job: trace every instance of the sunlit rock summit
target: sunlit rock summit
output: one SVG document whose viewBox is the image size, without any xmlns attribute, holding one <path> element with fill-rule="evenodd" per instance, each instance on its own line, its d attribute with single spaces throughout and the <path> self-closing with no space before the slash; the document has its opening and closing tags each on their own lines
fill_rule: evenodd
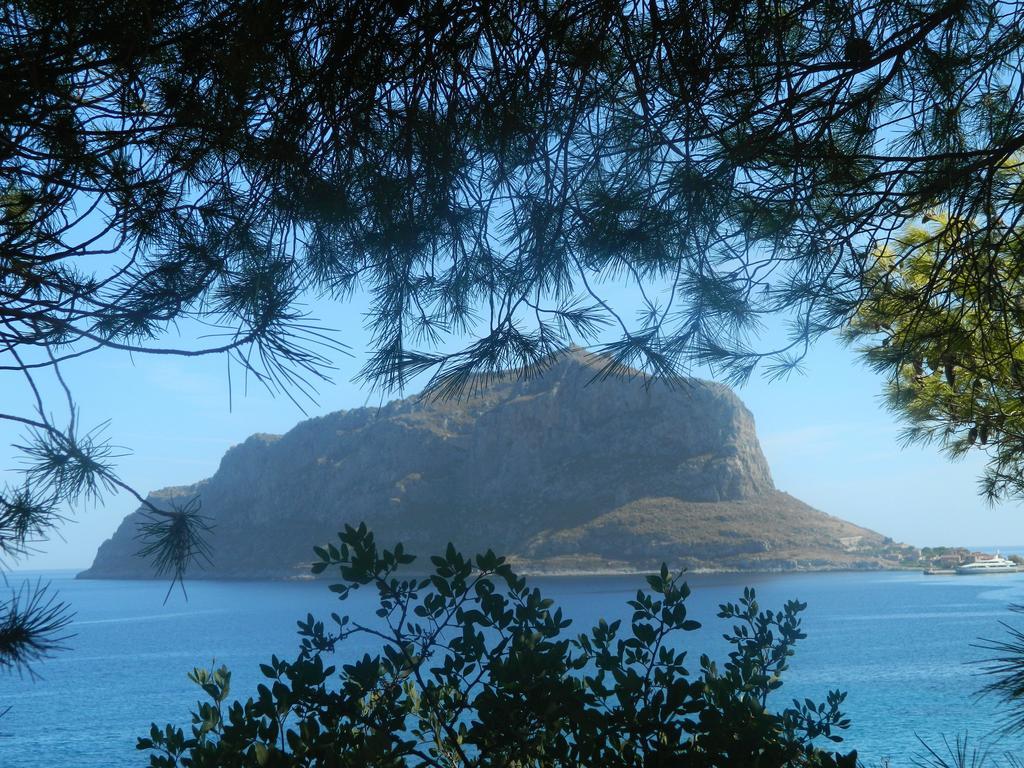
<svg viewBox="0 0 1024 768">
<path fill-rule="evenodd" d="M 301 423 L 282 436 L 256 434 L 227 452 L 213 477 L 190 486 L 164 489 L 149 497 L 159 505 L 200 495 L 203 510 L 213 521 L 214 566 L 196 576 L 221 578 L 286 577 L 307 574 L 313 546 L 330 540 L 345 523 L 367 522 L 383 545 L 403 541 L 407 550 L 426 557 L 452 541 L 469 553 L 490 548 L 507 555 L 526 572 L 611 572 L 654 568 L 664 561 L 693 569 L 773 570 L 875 567 L 877 550 L 889 542 L 880 535 L 825 514 L 776 489 L 755 433 L 754 418 L 728 386 L 694 379 L 673 386 L 641 376 L 595 380 L 602 361 L 573 348 L 538 377 L 497 379 L 458 402 L 412 397 L 383 406 L 342 411 Z M 152 565 L 137 557 L 137 511 L 101 546 L 86 578 L 144 578 L 152 575 Z"/>
</svg>

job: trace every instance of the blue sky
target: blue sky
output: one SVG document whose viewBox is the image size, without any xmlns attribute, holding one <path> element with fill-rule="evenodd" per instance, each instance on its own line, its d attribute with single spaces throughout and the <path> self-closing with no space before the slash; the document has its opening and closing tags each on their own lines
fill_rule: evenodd
<svg viewBox="0 0 1024 768">
<path fill-rule="evenodd" d="M 853 352 L 829 338 L 813 348 L 802 373 L 772 384 L 757 377 L 737 392 L 753 413 L 777 487 L 824 511 L 916 545 L 1024 543 L 1024 510 L 1014 503 L 991 508 L 977 494 L 977 478 L 985 458 L 979 453 L 952 465 L 933 448 L 900 448 L 897 442 L 899 426 L 880 404 L 883 379 L 860 364 Z M 191 483 L 214 473 L 225 450 L 255 432 L 281 433 L 306 417 L 289 399 L 252 389 L 243 397 L 237 381 L 230 410 L 226 364 L 223 357 L 198 359 L 134 356 L 103 352 L 70 362 L 64 372 L 77 396 L 83 424 L 92 425 L 111 419 L 107 428 L 113 442 L 132 451 L 117 463 L 123 480 L 144 492 L 165 486 Z M 137 506 L 123 494 L 107 497 L 104 504 L 77 510 L 73 522 L 62 529 L 62 538 L 43 544 L 39 553 L 20 563 L 20 569 L 80 568 L 88 565 L 100 543 L 111 535 L 123 517 Z M 338 338 L 351 345 L 354 358 L 338 357 L 334 384 L 321 386 L 318 405 L 306 405 L 310 416 L 379 403 L 383 397 L 352 381 L 367 356 L 367 333 L 361 328 L 365 306 L 357 299 L 351 304 L 322 307 L 324 324 L 339 329 Z M 20 380 L 5 374 L 0 389 L 5 409 L 28 411 L 27 393 Z M 14 481 L 18 458 L 9 445 L 19 437 L 18 431 L 0 423 L 0 468 Z M 609 298 L 630 301 L 609 287 Z"/>
</svg>

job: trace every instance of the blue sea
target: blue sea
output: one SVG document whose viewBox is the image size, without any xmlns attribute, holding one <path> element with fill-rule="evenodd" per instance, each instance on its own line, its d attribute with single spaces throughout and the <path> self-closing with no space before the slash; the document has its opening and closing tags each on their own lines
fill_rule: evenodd
<svg viewBox="0 0 1024 768">
<path fill-rule="evenodd" d="M 149 764 L 134 745 L 152 722 L 186 724 L 199 692 L 185 677 L 194 666 L 224 663 L 233 670 L 232 693 L 244 698 L 262 678 L 257 667 L 274 653 L 289 658 L 296 650 L 295 621 L 309 612 L 326 616 L 332 611 L 372 613 L 371 594 L 357 595 L 342 607 L 324 582 L 189 582 L 187 601 L 177 590 L 164 605 L 166 583 L 120 581 L 75 581 L 71 572 L 8 574 L 11 587 L 26 579 L 49 579 L 76 612 L 69 648 L 38 667 L 42 680 L 12 675 L 0 676 L 0 709 L 11 707 L 0 720 L 0 767 L 35 768 L 57 764 L 71 768 L 119 768 Z M 995 702 L 972 695 L 984 682 L 977 663 L 987 652 L 971 646 L 980 638 L 1002 638 L 1001 621 L 1024 623 L 1024 618 L 1007 610 L 1010 603 L 1024 603 L 1024 574 L 932 578 L 914 573 L 830 573 L 826 574 L 691 576 L 690 616 L 704 623 L 702 629 L 686 637 L 694 668 L 700 651 L 724 658 L 723 631 L 729 628 L 714 615 L 720 602 L 737 599 L 745 585 L 755 586 L 763 607 L 778 607 L 794 597 L 810 604 L 803 618 L 808 638 L 801 642 L 775 703 L 781 708 L 793 697 L 823 700 L 829 688 L 848 691 L 845 710 L 853 721 L 841 749 L 857 748 L 867 766 L 908 766 L 922 749 L 920 739 L 943 750 L 942 741 L 967 734 L 971 742 L 997 755 L 1009 751 L 1024 756 L 1024 735 L 1000 738 L 993 730 L 1000 714 Z M 574 620 L 573 630 L 582 631 L 600 619 L 629 618 L 627 602 L 644 583 L 640 576 L 544 578 L 532 580 Z M 363 655 L 368 646 L 341 648 L 340 657 Z"/>
</svg>

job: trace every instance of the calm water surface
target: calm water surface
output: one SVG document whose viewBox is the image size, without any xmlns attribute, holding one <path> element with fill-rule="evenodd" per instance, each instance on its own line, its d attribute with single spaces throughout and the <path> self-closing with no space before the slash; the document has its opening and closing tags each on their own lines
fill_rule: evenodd
<svg viewBox="0 0 1024 768">
<path fill-rule="evenodd" d="M 150 582 L 74 581 L 70 572 L 45 573 L 77 612 L 71 648 L 39 667 L 43 681 L 0 676 L 0 708 L 12 706 L 0 722 L 0 767 L 35 768 L 46 765 L 92 768 L 144 767 L 149 761 L 133 747 L 152 721 L 186 724 L 198 691 L 185 677 L 194 666 L 225 663 L 233 670 L 233 694 L 248 696 L 261 679 L 257 666 L 272 654 L 293 655 L 296 648 L 295 620 L 310 612 L 323 615 L 340 608 L 324 583 L 238 582 L 191 582 L 188 602 L 177 592 L 163 605 L 165 585 Z M 1006 609 L 1011 602 L 1024 603 L 1024 574 L 965 577 L 926 577 L 910 573 L 840 573 L 791 575 L 691 576 L 690 615 L 705 625 L 686 639 L 695 661 L 699 651 L 724 657 L 723 623 L 715 617 L 718 603 L 736 599 L 746 584 L 757 587 L 760 604 L 775 608 L 791 597 L 810 603 L 803 622 L 808 638 L 801 643 L 775 704 L 781 707 L 794 696 L 823 700 L 828 688 L 847 690 L 846 711 L 853 721 L 842 748 L 858 748 L 867 765 L 906 766 L 919 747 L 918 736 L 935 745 L 964 733 L 998 753 L 1009 750 L 1024 755 L 1024 737 L 997 739 L 991 732 L 998 713 L 994 703 L 971 696 L 983 681 L 972 662 L 986 654 L 970 645 L 980 637 L 1002 637 L 1001 620 L 1023 621 Z M 602 618 L 629 618 L 626 602 L 644 582 L 640 577 L 569 577 L 533 580 L 575 621 L 572 629 L 580 631 Z M 369 594 L 350 599 L 343 612 L 370 612 Z M 351 646 L 338 655 L 361 655 L 368 647 Z M 9 575 L 12 585 L 40 574 Z"/>
</svg>

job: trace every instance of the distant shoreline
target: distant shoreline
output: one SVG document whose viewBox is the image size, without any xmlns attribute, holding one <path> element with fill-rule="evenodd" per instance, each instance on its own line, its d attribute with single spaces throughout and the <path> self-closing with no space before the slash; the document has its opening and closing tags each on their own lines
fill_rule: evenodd
<svg viewBox="0 0 1024 768">
<path fill-rule="evenodd" d="M 838 566 L 813 568 L 809 567 L 791 568 L 739 569 L 685 568 L 686 574 L 703 576 L 726 575 L 803 575 L 815 573 L 827 573 L 920 572 L 921 568 L 897 567 L 859 567 Z M 660 566 L 643 569 L 577 569 L 549 570 L 521 569 L 512 564 L 513 570 L 517 575 L 530 578 L 580 578 L 645 576 L 657 573 Z M 316 576 L 304 573 L 289 575 L 266 575 L 206 576 L 199 573 L 191 577 L 186 577 L 186 582 L 204 581 L 213 582 L 313 582 L 328 581 L 339 577 L 328 573 Z M 75 580 L 90 581 L 167 581 L 163 577 L 82 576 L 80 572 L 75 575 Z M 424 577 L 432 571 L 411 569 L 403 573 L 408 577 Z"/>
<path fill-rule="evenodd" d="M 686 574 L 697 575 L 774 575 L 825 573 L 842 573 L 897 572 L 920 573 L 925 569 L 918 565 L 893 565 L 853 566 L 842 564 L 821 567 L 803 566 L 784 568 L 776 567 L 743 569 L 698 567 L 685 569 Z M 591 568 L 537 569 L 529 567 L 519 567 L 513 562 L 512 567 L 516 575 L 533 578 L 569 578 L 646 576 L 657 572 L 660 566 L 653 566 L 649 568 Z M 84 575 L 90 568 L 49 568 L 45 569 L 11 569 L 8 575 L 26 578 L 56 576 L 70 576 L 72 580 L 93 581 L 167 581 L 166 577 L 150 576 Z M 258 581 L 281 582 L 327 581 L 333 578 L 330 573 L 316 576 L 309 573 L 236 575 L 206 575 L 198 570 L 193 576 L 186 576 L 186 582 L 202 581 L 217 582 L 254 582 Z M 411 569 L 405 572 L 410 577 L 427 575 L 431 571 Z M 1013 547 L 985 547 L 989 549 L 1009 552 Z M 1024 552 L 1024 547 L 1016 548 Z"/>
</svg>

